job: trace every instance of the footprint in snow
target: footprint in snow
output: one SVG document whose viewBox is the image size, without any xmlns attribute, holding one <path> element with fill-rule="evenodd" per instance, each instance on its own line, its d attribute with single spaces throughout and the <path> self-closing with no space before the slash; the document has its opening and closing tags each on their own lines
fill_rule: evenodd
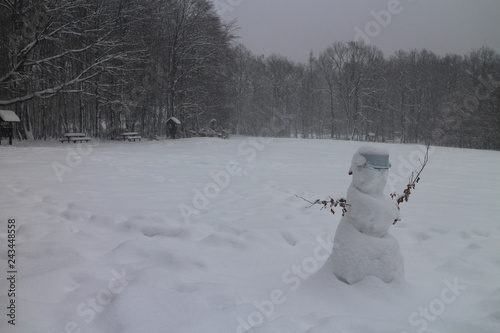
<svg viewBox="0 0 500 333">
<path fill-rule="evenodd" d="M 470 239 L 473 237 L 478 237 L 485 238 L 490 237 L 491 233 L 487 231 L 481 230 L 475 229 L 477 230 L 469 230 L 471 231 L 462 230 L 460 233 L 462 239 Z"/>
<path fill-rule="evenodd" d="M 237 248 L 240 249 L 245 247 L 245 245 L 243 241 L 239 238 L 235 236 L 227 234 L 218 233 L 214 233 L 204 237 L 201 241 L 201 242 L 207 245 L 218 247 L 223 246 L 221 247 L 229 246 L 233 248 Z"/>
<path fill-rule="evenodd" d="M 481 246 L 474 242 L 471 243 L 465 248 L 471 250 L 476 250 L 481 248 Z"/>
<path fill-rule="evenodd" d="M 287 243 L 291 246 L 295 246 L 297 243 L 297 238 L 289 232 L 284 231 L 280 233 L 282 237 L 285 241 Z"/>
<path fill-rule="evenodd" d="M 461 238 L 465 240 L 465 239 L 469 239 L 473 237 L 472 236 L 470 232 L 465 231 L 461 231 L 460 234 Z"/>
</svg>

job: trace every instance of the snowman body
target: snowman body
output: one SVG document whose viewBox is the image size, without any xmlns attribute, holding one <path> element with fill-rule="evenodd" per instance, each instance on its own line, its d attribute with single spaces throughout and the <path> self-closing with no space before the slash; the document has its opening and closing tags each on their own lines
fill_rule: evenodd
<svg viewBox="0 0 500 333">
<path fill-rule="evenodd" d="M 342 218 L 336 231 L 333 250 L 330 259 L 335 276 L 340 280 L 352 285 L 368 276 L 375 276 L 388 283 L 394 280 L 402 279 L 404 275 L 404 264 L 397 240 L 391 236 L 388 230 L 399 215 L 399 210 L 396 204 L 387 196 L 383 193 L 387 180 L 389 166 L 388 153 L 384 150 L 364 146 L 355 153 L 349 173 L 353 175 L 353 179 L 347 193 L 347 212 Z"/>
</svg>

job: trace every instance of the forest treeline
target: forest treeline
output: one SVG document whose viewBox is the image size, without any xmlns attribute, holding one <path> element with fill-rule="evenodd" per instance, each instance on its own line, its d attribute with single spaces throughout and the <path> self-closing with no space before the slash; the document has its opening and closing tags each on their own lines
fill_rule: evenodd
<svg viewBox="0 0 500 333">
<path fill-rule="evenodd" d="M 439 56 L 427 50 L 399 51 L 387 57 L 376 47 L 358 42 L 334 42 L 317 55 L 311 54 L 308 63 L 297 63 L 279 55 L 257 56 L 238 43 L 236 24 L 222 21 L 209 0 L 0 0 L 0 109 L 15 110 L 23 122 L 18 128 L 20 137 L 39 139 L 56 138 L 69 131 L 85 132 L 90 137 L 108 138 L 125 128 L 139 132 L 146 137 L 166 136 L 166 119 L 172 116 L 181 119 L 183 135 L 194 135 L 216 118 L 218 125 L 234 134 L 309 137 L 328 137 L 342 139 L 390 141 L 500 150 L 500 55 L 486 46 L 465 56 L 453 54 Z"/>
</svg>

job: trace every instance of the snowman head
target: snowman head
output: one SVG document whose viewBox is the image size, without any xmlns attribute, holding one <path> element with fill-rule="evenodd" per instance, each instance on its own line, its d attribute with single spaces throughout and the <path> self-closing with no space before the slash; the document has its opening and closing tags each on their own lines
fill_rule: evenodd
<svg viewBox="0 0 500 333">
<path fill-rule="evenodd" d="M 349 172 L 350 175 L 353 175 L 352 185 L 361 192 L 373 195 L 380 195 L 382 194 L 388 178 L 388 171 L 391 166 L 389 162 L 389 155 L 387 151 L 383 149 L 375 147 L 363 146 L 354 154 Z"/>
</svg>

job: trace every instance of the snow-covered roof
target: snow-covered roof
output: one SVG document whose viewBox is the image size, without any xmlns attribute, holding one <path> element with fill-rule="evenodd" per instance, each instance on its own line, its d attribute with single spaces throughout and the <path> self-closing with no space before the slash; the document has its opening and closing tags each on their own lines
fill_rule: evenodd
<svg viewBox="0 0 500 333">
<path fill-rule="evenodd" d="M 0 110 L 0 121 L 9 122 L 20 122 L 20 118 L 18 117 L 14 111 L 6 110 Z"/>
<path fill-rule="evenodd" d="M 172 121 L 179 125 L 181 124 L 181 122 L 178 118 L 174 117 L 170 117 L 167 121 L 167 122 Z"/>
</svg>

